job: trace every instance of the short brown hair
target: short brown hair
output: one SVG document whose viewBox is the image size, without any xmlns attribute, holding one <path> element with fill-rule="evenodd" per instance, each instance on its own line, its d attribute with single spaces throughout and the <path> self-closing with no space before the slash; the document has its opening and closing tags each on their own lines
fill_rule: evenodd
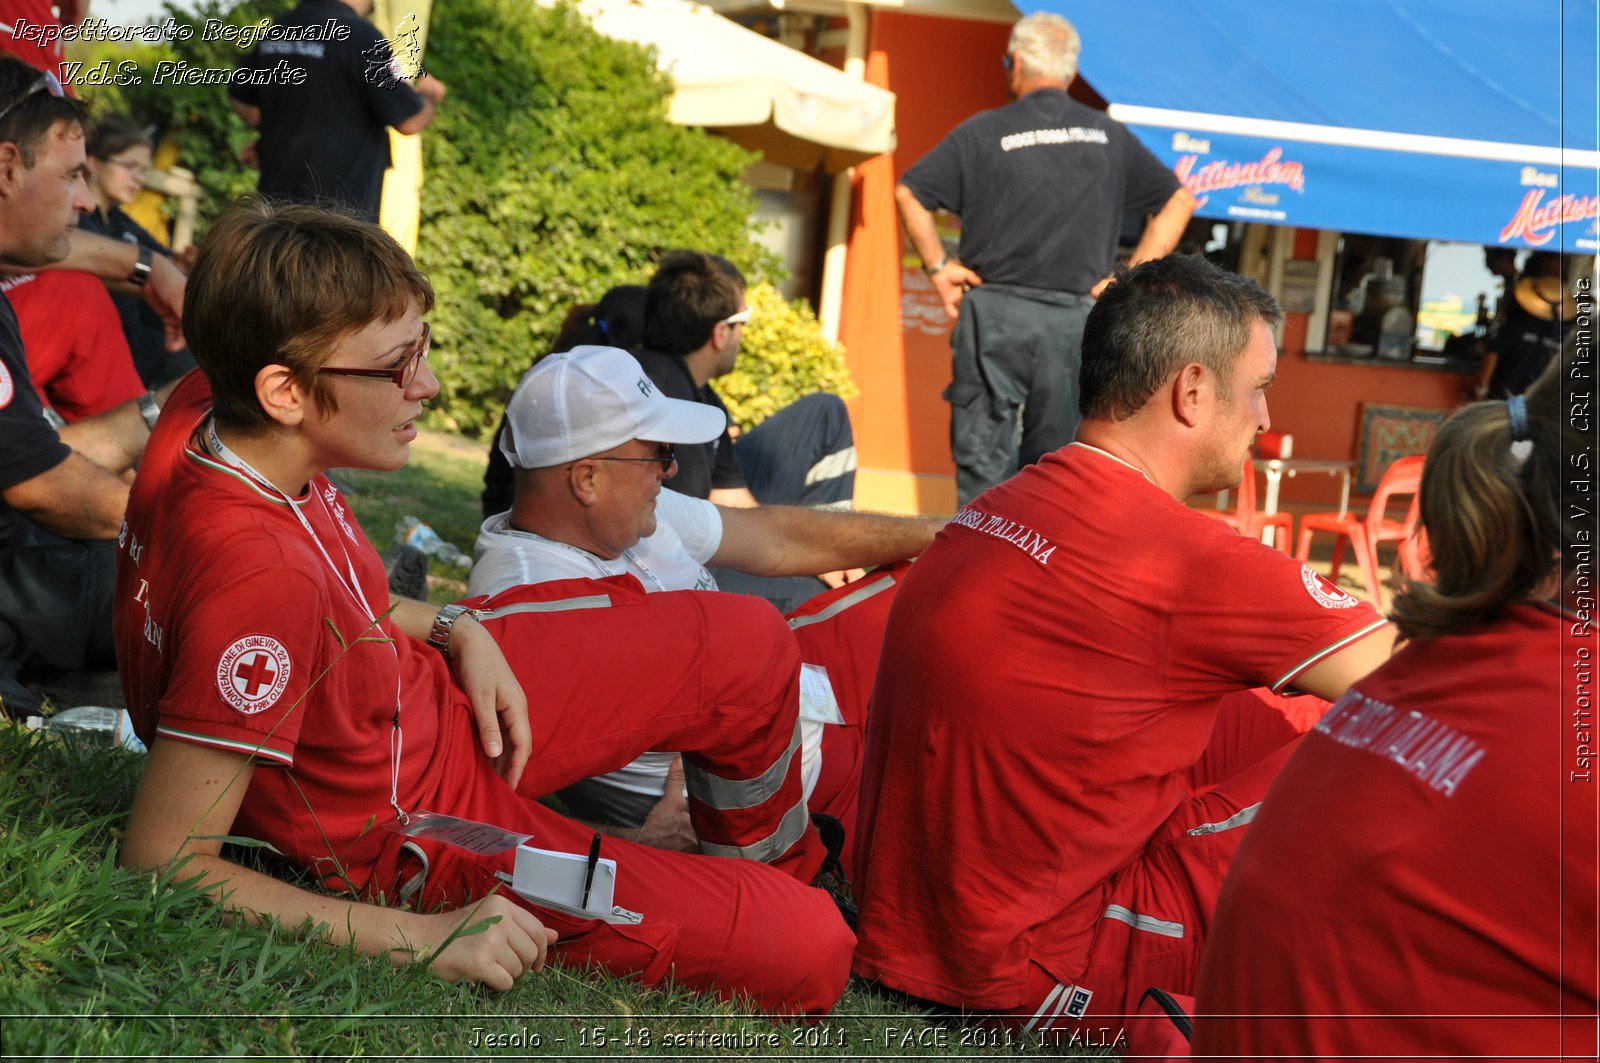
<svg viewBox="0 0 1600 1063">
<path fill-rule="evenodd" d="M 1088 315 L 1082 340 L 1079 405 L 1084 418 L 1118 421 L 1131 417 L 1186 364 L 1197 363 L 1209 368 L 1225 387 L 1232 378 L 1233 366 L 1249 344 L 1255 321 L 1275 326 L 1283 314 L 1275 300 L 1250 279 L 1228 272 L 1196 256 L 1174 254 L 1129 268 L 1120 267 Z"/>
<path fill-rule="evenodd" d="M 266 427 L 270 421 L 255 397 L 255 378 L 262 368 L 276 363 L 287 366 L 320 409 L 332 413 L 338 409 L 324 378 L 315 373 L 345 336 L 375 322 L 392 322 L 404 316 L 413 301 L 424 314 L 434 306 L 434 292 L 406 251 L 380 227 L 323 207 L 281 204 L 263 200 L 236 205 L 207 233 L 187 285 L 183 323 L 190 350 L 212 385 L 214 413 L 220 421 L 245 428 Z"/>
</svg>

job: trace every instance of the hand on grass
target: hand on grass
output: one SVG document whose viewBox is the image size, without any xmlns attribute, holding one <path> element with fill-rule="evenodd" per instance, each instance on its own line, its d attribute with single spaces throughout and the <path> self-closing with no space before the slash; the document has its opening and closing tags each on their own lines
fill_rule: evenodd
<svg viewBox="0 0 1600 1063">
<path fill-rule="evenodd" d="M 466 981 L 482 984 L 498 992 L 508 991 L 521 976 L 543 968 L 549 947 L 557 940 L 557 932 L 546 927 L 528 910 L 500 895 L 494 893 L 480 902 L 460 910 L 415 917 L 415 936 L 409 943 L 417 960 L 432 955 L 459 927 L 468 930 L 490 919 L 493 923 L 455 938 L 431 960 L 430 969 L 437 976 L 450 983 Z"/>
<path fill-rule="evenodd" d="M 466 615 L 456 622 L 450 641 L 449 655 L 457 681 L 467 696 L 477 723 L 482 745 L 500 775 L 512 788 L 518 784 L 531 750 L 531 736 L 525 696 L 499 645 L 482 625 Z"/>
<path fill-rule="evenodd" d="M 662 849 L 691 853 L 698 852 L 698 840 L 690 821 L 684 786 L 684 771 L 681 757 L 676 757 L 670 766 L 663 796 L 653 807 L 633 840 L 639 843 Z"/>
</svg>

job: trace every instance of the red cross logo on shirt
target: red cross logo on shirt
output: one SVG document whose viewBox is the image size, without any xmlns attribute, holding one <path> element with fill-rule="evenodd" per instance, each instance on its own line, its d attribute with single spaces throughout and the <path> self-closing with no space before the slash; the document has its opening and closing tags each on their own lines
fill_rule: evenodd
<svg viewBox="0 0 1600 1063">
<path fill-rule="evenodd" d="M 223 652 L 216 670 L 216 684 L 219 695 L 229 705 L 244 715 L 254 715 L 276 703 L 286 688 L 292 669 L 290 655 L 282 643 L 270 636 L 257 634 L 238 639 Z"/>
<path fill-rule="evenodd" d="M 258 696 L 258 689 L 264 686 L 270 686 L 278 671 L 267 654 L 258 651 L 241 658 L 233 673 L 235 680 L 242 680 L 243 686 L 241 691 L 246 698 L 253 699 Z"/>
</svg>

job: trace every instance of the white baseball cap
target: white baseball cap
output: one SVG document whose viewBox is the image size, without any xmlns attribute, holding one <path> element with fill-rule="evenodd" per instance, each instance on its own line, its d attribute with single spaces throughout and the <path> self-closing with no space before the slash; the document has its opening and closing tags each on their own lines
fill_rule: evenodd
<svg viewBox="0 0 1600 1063">
<path fill-rule="evenodd" d="M 719 437 L 726 425 L 726 415 L 718 407 L 664 396 L 632 355 L 618 348 L 586 345 L 542 358 L 522 377 L 508 404 L 501 450 L 512 466 L 529 469 L 549 467 L 601 453 L 634 439 L 674 444 L 702 444 Z"/>
</svg>

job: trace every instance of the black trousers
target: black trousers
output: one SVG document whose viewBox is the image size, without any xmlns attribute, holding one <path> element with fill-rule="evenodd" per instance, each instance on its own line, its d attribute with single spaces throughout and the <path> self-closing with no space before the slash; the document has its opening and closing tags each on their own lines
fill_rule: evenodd
<svg viewBox="0 0 1600 1063">
<path fill-rule="evenodd" d="M 820 393 L 801 397 L 737 439 L 733 453 L 753 495 L 764 505 L 796 505 L 848 509 L 853 503 L 856 463 L 853 433 L 845 405 L 836 395 Z M 721 590 L 757 595 L 773 603 L 781 612 L 787 612 L 825 590 L 827 585 L 812 576 L 758 577 L 722 568 L 712 569 Z"/>
<path fill-rule="evenodd" d="M 9 709 L 38 709 L 38 700 L 19 683 L 23 668 L 42 667 L 71 672 L 115 668 L 112 617 L 116 572 L 116 544 L 112 541 L 79 542 L 59 539 L 27 523 L 19 537 L 0 548 L 0 694 Z"/>
<path fill-rule="evenodd" d="M 963 505 L 1028 464 L 1072 441 L 1079 420 L 1078 384 L 1083 328 L 1094 300 L 1086 295 L 1000 285 L 984 285 L 967 292 L 952 336 L 953 382 L 943 395 L 952 406 L 951 443 L 957 470 L 958 500 Z"/>
</svg>

